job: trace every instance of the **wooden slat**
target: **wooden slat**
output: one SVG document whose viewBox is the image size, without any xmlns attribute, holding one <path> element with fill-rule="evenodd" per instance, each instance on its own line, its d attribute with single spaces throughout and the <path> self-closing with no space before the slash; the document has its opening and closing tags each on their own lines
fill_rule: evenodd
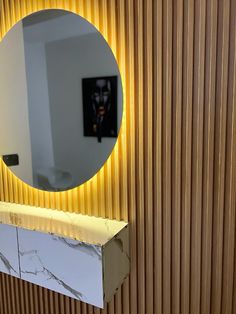
<svg viewBox="0 0 236 314">
<path fill-rule="evenodd" d="M 214 135 L 215 103 L 215 91 L 216 85 L 215 81 L 216 71 L 216 52 L 217 18 L 217 0 L 212 0 L 207 2 L 206 23 L 206 43 L 205 76 L 204 85 L 205 83 L 204 108 L 204 129 L 203 174 L 203 194 L 202 217 L 202 248 L 201 265 L 202 269 L 201 274 L 201 313 L 210 313 L 211 293 L 211 279 L 212 231 L 213 199 L 213 169 L 214 147 Z"/>
<path fill-rule="evenodd" d="M 127 100 L 126 106 L 127 132 L 132 139 L 127 146 L 127 153 L 128 159 L 127 159 L 128 197 L 128 219 L 130 222 L 130 241 L 132 245 L 130 249 L 131 257 L 131 277 L 129 281 L 129 291 L 130 293 L 122 297 L 125 303 L 127 299 L 130 307 L 128 313 L 132 312 L 137 313 L 137 250 L 137 233 L 136 216 L 137 218 L 136 209 L 136 199 L 135 186 L 133 183 L 136 177 L 135 168 L 135 131 L 137 124 L 136 125 L 135 115 L 131 113 L 134 112 L 136 107 L 136 103 L 134 100 L 134 82 L 131 80 L 134 76 L 134 57 L 133 59 L 134 51 L 134 5 L 135 1 L 131 0 L 132 1 L 125 1 L 126 6 L 125 9 L 126 16 L 125 17 L 125 24 L 127 28 L 126 39 L 126 51 L 127 49 L 126 58 L 127 63 L 126 70 L 126 94 Z"/>
<path fill-rule="evenodd" d="M 147 298 L 145 308 L 145 314 L 152 314 L 154 309 L 153 290 L 154 285 L 153 284 L 154 275 L 153 268 L 153 221 L 153 154 L 152 150 L 153 148 L 153 85 L 148 83 L 153 81 L 153 67 L 152 52 L 153 48 L 152 31 L 152 12 L 153 8 L 151 0 L 148 0 L 144 2 L 143 12 L 144 18 L 144 88 L 144 92 L 143 92 L 145 108 L 143 115 L 144 121 L 144 141 L 146 144 L 144 156 L 144 171 L 145 175 L 144 180 L 144 191 L 145 221 L 145 265 L 146 269 L 145 274 L 145 289 Z"/>
<path fill-rule="evenodd" d="M 193 68 L 194 64 L 193 53 L 194 17 L 194 0 L 190 1 L 187 1 L 184 6 L 184 27 L 183 36 L 184 34 L 183 43 L 184 52 L 183 65 L 183 101 L 182 124 L 182 201 L 181 238 L 181 313 L 186 314 L 190 314 L 190 242 L 191 238 L 190 234 L 191 230 L 191 197 L 192 175 L 191 169 L 192 165 L 192 123 L 193 101 Z"/>
<path fill-rule="evenodd" d="M 180 265 L 181 241 L 180 243 L 181 235 L 181 181 L 181 148 L 182 140 L 181 136 L 182 126 L 182 79 L 183 57 L 183 0 L 174 1 L 173 14 L 173 105 L 172 134 L 172 188 L 172 286 L 171 290 L 172 296 L 172 314 L 180 314 Z"/>
<path fill-rule="evenodd" d="M 136 216 L 137 230 L 137 238 L 138 248 L 137 252 L 138 274 L 138 297 L 137 302 L 138 312 L 142 314 L 145 313 L 145 299 L 146 295 L 145 290 L 145 224 L 144 201 L 144 193 L 143 189 L 144 175 L 144 148 L 143 144 L 144 140 L 143 138 L 144 126 L 144 114 L 143 87 L 144 83 L 143 79 L 144 75 L 143 56 L 143 0 L 139 0 L 135 2 L 134 8 L 135 18 L 134 24 L 135 36 L 135 48 L 136 58 L 134 59 L 135 63 L 135 72 L 134 76 L 136 77 L 135 92 L 135 107 L 136 109 L 134 113 L 137 125 L 136 147 L 135 158 L 136 156 L 136 195 L 137 199 L 136 204 L 137 218 Z"/>
<path fill-rule="evenodd" d="M 162 151 L 163 155 L 162 160 L 162 182 L 163 186 L 162 193 L 162 207 L 163 213 L 162 217 L 163 221 L 163 270 L 163 312 L 167 314 L 171 313 L 172 302 L 171 297 L 171 236 L 172 232 L 171 219 L 171 169 L 172 139 L 172 134 L 171 130 L 172 126 L 172 59 L 172 53 L 173 9 L 172 1 L 168 0 L 163 2 L 163 116 L 162 129 L 163 133 L 162 144 L 163 146 Z"/>
<path fill-rule="evenodd" d="M 190 285 L 191 289 L 190 298 L 190 314 L 200 314 L 200 298 L 201 276 L 201 229 L 202 209 L 203 159 L 203 128 L 204 106 L 204 78 L 205 56 L 205 35 L 206 13 L 206 0 L 195 1 L 195 20 L 194 43 L 194 56 L 195 64 L 194 62 L 193 92 L 193 116 L 192 127 L 193 133 L 192 141 L 193 139 L 192 148 L 192 186 L 191 197 L 192 201 L 191 208 L 192 206 L 191 221 L 191 281 Z"/>
<path fill-rule="evenodd" d="M 224 206 L 224 200 L 226 191 L 225 187 L 226 137 L 227 96 L 228 76 L 228 65 L 229 43 L 229 35 L 230 1 L 225 1 L 223 2 L 219 1 L 218 29 L 217 56 L 216 90 L 216 106 L 215 129 L 215 140 L 214 163 L 214 196 L 213 231 L 213 248 L 212 281 L 212 285 L 211 304 L 212 312 L 216 314 L 221 313 L 222 291 L 222 274 L 223 260 L 224 214 L 225 207 Z"/>
<path fill-rule="evenodd" d="M 154 69 L 153 78 L 154 82 L 153 91 L 153 102 L 154 106 L 153 111 L 153 153 L 154 158 L 153 163 L 154 178 L 153 179 L 153 199 L 154 231 L 154 313 L 162 314 L 162 294 L 163 274 L 162 270 L 163 268 L 162 253 L 163 248 L 162 241 L 162 165 L 162 93 L 162 63 L 163 59 L 162 46 L 162 39 L 163 11 L 162 1 L 160 0 L 154 2 L 153 11 L 153 46 L 153 65 Z"/>
<path fill-rule="evenodd" d="M 235 160 L 236 148 L 236 141 L 235 137 L 236 131 L 236 57 L 236 2 L 231 0 L 230 15 L 230 22 L 229 55 L 228 86 L 228 101 L 226 139 L 226 158 L 225 189 L 227 192 L 224 199 L 225 212 L 224 227 L 224 242 L 223 261 L 222 298 L 221 313 L 232 313 L 233 308 L 232 308 L 234 299 L 233 290 L 234 278 L 232 274 L 235 272 L 234 264 L 236 244 L 235 239 L 236 217 L 235 213 L 236 207 L 236 164 Z"/>
<path fill-rule="evenodd" d="M 50 313 L 75 314 L 194 314 L 236 314 L 236 246 L 235 239 L 236 217 L 236 112 L 236 0 L 47 0 L 0 0 L 0 39 L 18 21 L 26 15 L 41 9 L 56 8 L 71 10 L 92 22 L 100 31 L 111 47 L 120 69 L 124 90 L 124 117 L 118 142 L 111 156 L 100 172 L 84 185 L 70 191 L 61 193 L 46 193 L 29 187 L 18 179 L 0 162 L 0 200 L 52 208 L 105 217 L 129 220 L 131 225 L 131 276 L 103 311 L 9 276 L 0 273 L 0 314 L 45 314 Z"/>
</svg>

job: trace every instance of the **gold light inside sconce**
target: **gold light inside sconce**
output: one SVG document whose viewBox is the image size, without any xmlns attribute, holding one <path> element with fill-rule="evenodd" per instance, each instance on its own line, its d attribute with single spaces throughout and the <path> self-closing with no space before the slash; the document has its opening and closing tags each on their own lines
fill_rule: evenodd
<svg viewBox="0 0 236 314">
<path fill-rule="evenodd" d="M 118 139 L 112 153 L 104 165 L 97 174 L 85 183 L 71 190 L 63 192 L 47 192 L 38 190 L 26 184 L 17 178 L 5 165 L 1 159 L 0 164 L 0 200 L 7 202 L 16 203 L 48 208 L 53 208 L 65 211 L 74 212 L 97 216 L 127 220 L 127 196 L 121 204 L 120 202 L 120 188 L 126 189 L 127 183 L 127 134 L 126 103 L 127 99 L 126 90 L 126 61 L 124 57 L 125 46 L 124 21 L 121 16 L 118 31 L 114 16 L 108 16 L 107 10 L 104 10 L 100 21 L 98 15 L 98 8 L 87 1 L 81 1 L 77 8 L 76 1 L 61 1 L 57 1 L 55 6 L 54 1 L 49 1 L 50 5 L 46 5 L 41 1 L 32 1 L 22 0 L 20 6 L 18 1 L 11 1 L 8 7 L 8 2 L 4 2 L 4 10 L 2 10 L 0 24 L 0 37 L 4 37 L 8 30 L 15 24 L 24 17 L 32 13 L 40 10 L 57 8 L 68 10 L 81 16 L 86 19 L 98 29 L 107 41 L 111 48 L 117 61 L 121 75 L 123 91 L 123 114 L 122 123 Z M 119 43 L 117 40 L 117 32 L 119 32 Z M 34 228 L 33 224 L 30 228 Z"/>
</svg>

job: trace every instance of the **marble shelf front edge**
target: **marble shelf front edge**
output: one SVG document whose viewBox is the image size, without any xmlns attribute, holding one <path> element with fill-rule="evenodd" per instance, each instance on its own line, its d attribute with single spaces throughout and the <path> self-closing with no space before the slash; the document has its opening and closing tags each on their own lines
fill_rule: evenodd
<svg viewBox="0 0 236 314">
<path fill-rule="evenodd" d="M 107 219 L 74 213 L 11 203 L 0 202 L 0 271 L 58 292 L 87 303 L 103 308 L 105 302 L 109 301 L 118 288 L 129 274 L 130 263 L 129 256 L 129 241 L 128 222 Z"/>
</svg>

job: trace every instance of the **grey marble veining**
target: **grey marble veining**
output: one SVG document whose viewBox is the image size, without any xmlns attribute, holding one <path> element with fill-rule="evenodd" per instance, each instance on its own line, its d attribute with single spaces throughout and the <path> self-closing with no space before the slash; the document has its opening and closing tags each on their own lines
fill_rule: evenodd
<svg viewBox="0 0 236 314">
<path fill-rule="evenodd" d="M 35 284 L 49 289 L 98 307 L 104 308 L 104 304 L 110 300 L 129 273 L 130 262 L 129 251 L 129 235 L 127 223 L 114 222 L 107 219 L 103 219 L 68 213 L 63 213 L 55 211 L 47 210 L 41 214 L 42 221 L 50 221 L 51 228 L 45 228 L 44 232 L 40 232 L 37 226 L 36 231 L 23 228 L 21 226 L 26 224 L 21 212 L 22 208 L 20 205 L 14 212 L 9 211 L 13 205 L 4 207 L 9 212 L 4 213 L 0 203 L 0 221 L 5 223 L 8 218 L 10 225 L 0 223 L 0 271 L 20 278 Z M 65 236 L 65 225 L 69 231 L 67 231 L 74 236 Z M 74 230 L 70 233 L 69 227 Z M 44 220 L 47 215 L 49 220 Z M 62 223 L 57 224 L 62 218 Z M 67 217 L 66 222 L 63 217 Z M 29 218 L 27 221 L 33 222 Z M 26 211 L 30 211 L 28 207 Z"/>
<path fill-rule="evenodd" d="M 62 237 L 58 237 L 54 236 L 52 240 L 59 241 L 65 245 L 70 247 L 70 248 L 84 252 L 84 253 L 94 257 L 97 257 L 100 261 L 102 257 L 101 251 L 101 247 L 100 247 L 96 245 L 84 243 L 76 240 L 67 239 Z"/>
<path fill-rule="evenodd" d="M 21 278 L 39 285 L 61 293 L 82 301 L 101 307 L 103 307 L 103 287 L 101 249 L 92 245 L 90 249 L 88 244 L 84 244 L 78 241 L 59 237 L 52 235 L 29 231 L 30 230 L 19 229 L 19 244 L 21 272 Z"/>
<path fill-rule="evenodd" d="M 0 260 L 5 267 L 5 269 L 6 273 L 11 275 L 15 274 L 17 277 L 19 274 L 20 273 L 16 273 L 18 272 L 12 267 L 11 262 L 12 261 L 8 260 L 0 251 Z"/>
<path fill-rule="evenodd" d="M 30 270 L 19 270 L 21 271 L 21 275 L 24 274 L 32 275 L 37 277 L 40 273 L 47 278 L 48 282 L 50 280 L 54 280 L 66 290 L 73 295 L 76 299 L 80 300 L 84 299 L 83 295 L 78 291 L 72 288 L 59 278 L 43 265 L 43 263 L 40 258 L 38 254 L 37 250 L 32 250 L 28 252 L 20 252 L 20 256 L 31 255 L 31 261 L 34 263 L 35 269 L 34 271 Z"/>
<path fill-rule="evenodd" d="M 0 228 L 0 271 L 10 275 L 12 275 L 16 277 L 20 277 L 19 266 L 18 244 L 17 241 L 17 232 L 16 228 L 11 226 L 5 225 L 1 225 Z"/>
</svg>

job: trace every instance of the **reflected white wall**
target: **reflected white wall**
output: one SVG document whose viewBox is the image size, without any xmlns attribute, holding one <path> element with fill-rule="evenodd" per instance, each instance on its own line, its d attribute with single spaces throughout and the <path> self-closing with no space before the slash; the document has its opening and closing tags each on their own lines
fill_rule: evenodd
<svg viewBox="0 0 236 314">
<path fill-rule="evenodd" d="M 33 173 L 34 182 L 37 186 L 37 173 L 43 168 L 54 167 L 54 160 L 52 138 L 49 104 L 47 72 L 45 54 L 45 43 L 29 43 L 26 39 L 25 44 L 25 55 L 26 65 L 27 83 L 29 107 L 29 118 L 31 137 Z"/>
<path fill-rule="evenodd" d="M 46 45 L 46 52 L 48 75 L 50 105 L 52 124 L 52 132 L 54 151 L 55 165 L 59 168 L 68 170 L 76 180 L 80 184 L 87 180 L 96 173 L 106 160 L 110 153 L 117 139 L 115 138 L 102 138 L 102 143 L 98 143 L 97 137 L 84 137 L 83 132 L 83 114 L 82 91 L 82 78 L 119 75 L 119 71 L 114 57 L 111 51 L 99 33 L 94 33 L 48 43 Z M 122 90 L 120 81 L 118 78 L 118 120 L 121 121 L 122 111 Z"/>
<path fill-rule="evenodd" d="M 19 177 L 24 178 L 24 180 L 32 185 L 32 163 L 28 113 L 28 104 L 26 80 L 25 66 L 24 47 L 22 23 L 18 23 L 3 39 L 0 45 L 0 115 L 1 119 L 0 126 L 0 155 L 18 153 L 20 165 L 9 168 Z"/>
</svg>

